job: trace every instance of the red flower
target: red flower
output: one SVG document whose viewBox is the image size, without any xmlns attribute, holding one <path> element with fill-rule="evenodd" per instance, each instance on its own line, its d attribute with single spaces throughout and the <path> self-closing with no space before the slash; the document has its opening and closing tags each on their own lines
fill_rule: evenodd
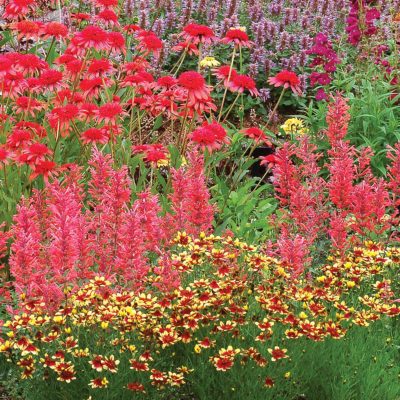
<svg viewBox="0 0 400 400">
<path fill-rule="evenodd" d="M 88 74 L 95 77 L 104 75 L 105 74 L 113 72 L 114 69 L 111 63 L 108 59 L 103 58 L 101 59 L 96 59 L 92 61 L 89 65 L 88 70 Z"/>
<path fill-rule="evenodd" d="M 211 44 L 216 38 L 212 29 L 207 26 L 193 23 L 189 24 L 183 28 L 183 32 L 180 35 L 184 37 L 187 42 L 194 44 L 204 43 Z"/>
<path fill-rule="evenodd" d="M 210 153 L 214 150 L 217 150 L 221 148 L 222 144 L 227 142 L 226 133 L 225 129 L 217 123 L 207 124 L 209 123 L 204 123 L 202 127 L 198 128 L 192 132 L 189 136 L 192 142 L 193 142 L 200 146 L 201 149 L 208 149 Z"/>
<path fill-rule="evenodd" d="M 13 23 L 11 27 L 15 30 L 18 31 L 18 38 L 34 39 L 38 37 L 39 31 L 39 25 L 36 23 L 32 21 L 27 20 L 23 20 L 18 22 Z"/>
<path fill-rule="evenodd" d="M 138 382 L 132 382 L 127 384 L 127 389 L 133 391 L 137 391 L 144 392 L 145 390 L 145 389 L 144 385 Z"/>
<path fill-rule="evenodd" d="M 300 84 L 300 80 L 297 75 L 293 72 L 286 70 L 284 70 L 280 72 L 274 77 L 270 77 L 268 80 L 269 83 L 274 86 L 277 87 L 283 86 L 284 88 L 285 89 L 290 88 L 295 94 L 299 95 L 303 94 L 301 93 Z"/>
<path fill-rule="evenodd" d="M 118 17 L 115 13 L 115 12 L 109 9 L 105 9 L 96 15 L 96 20 L 98 20 L 105 24 L 107 26 L 113 27 L 114 26 L 119 26 Z"/>
<path fill-rule="evenodd" d="M 52 174 L 54 171 L 56 167 L 56 163 L 52 161 L 46 160 L 42 160 L 44 161 L 41 161 L 37 164 L 34 167 L 32 174 L 31 174 L 29 179 L 32 180 L 36 178 L 37 176 L 41 175 L 43 176 L 45 181 L 49 180 L 48 179 L 48 176 Z"/>
<path fill-rule="evenodd" d="M 233 80 L 238 74 L 236 70 L 232 68 L 228 65 L 224 65 L 214 70 L 215 76 L 219 79 L 225 80 L 224 81 L 224 85 L 228 87 L 229 82 Z"/>
<path fill-rule="evenodd" d="M 112 8 L 113 7 L 117 7 L 118 5 L 118 0 L 95 0 L 96 5 L 104 9 Z"/>
<path fill-rule="evenodd" d="M 196 45 L 192 43 L 188 42 L 179 42 L 174 46 L 170 49 L 174 52 L 178 52 L 187 51 L 188 54 L 191 55 L 198 55 L 199 53 L 199 51 Z"/>
<path fill-rule="evenodd" d="M 90 25 L 86 27 L 75 35 L 75 44 L 79 47 L 84 49 L 88 49 L 93 48 L 98 51 L 104 50 L 108 48 L 108 35 L 106 31 L 97 26 Z"/>
<path fill-rule="evenodd" d="M 144 161 L 148 162 L 155 166 L 160 162 L 167 161 L 168 157 L 168 151 L 163 145 L 159 144 L 152 144 L 148 145 L 134 146 L 132 148 L 133 153 L 144 153 Z"/>
<path fill-rule="evenodd" d="M 150 32 L 145 32 L 145 34 L 140 36 L 139 39 L 138 49 L 146 54 L 148 54 L 153 53 L 156 57 L 160 52 L 163 47 L 163 43 L 162 42 L 154 33 Z"/>
<path fill-rule="evenodd" d="M 244 134 L 257 142 L 262 141 L 264 141 L 268 146 L 272 146 L 272 144 L 267 137 L 264 131 L 256 127 L 252 127 L 242 130 L 243 135 Z"/>
<path fill-rule="evenodd" d="M 45 156 L 51 154 L 51 150 L 45 145 L 41 143 L 33 143 L 25 150 L 24 154 L 26 154 L 26 162 L 31 165 L 37 164 L 43 161 L 45 161 Z"/>
<path fill-rule="evenodd" d="M 83 143 L 85 144 L 94 143 L 106 144 L 109 140 L 109 136 L 107 131 L 103 129 L 93 128 L 89 128 L 81 134 L 82 142 Z"/>
<path fill-rule="evenodd" d="M 106 103 L 100 106 L 96 112 L 98 121 L 105 121 L 103 122 L 107 124 L 110 123 L 115 123 L 118 117 L 118 116 L 123 114 L 123 110 L 120 104 L 114 102 L 110 103 Z"/>
<path fill-rule="evenodd" d="M 50 22 L 46 24 L 41 28 L 41 30 L 45 38 L 49 37 L 60 38 L 65 38 L 68 34 L 68 27 L 61 23 L 57 22 Z"/>
<path fill-rule="evenodd" d="M 209 88 L 207 86 L 205 80 L 202 75 L 195 71 L 188 71 L 182 73 L 178 78 L 178 82 L 180 86 L 187 90 L 188 95 L 189 99 L 189 102 L 196 103 L 197 101 L 208 100 L 210 96 Z"/>
<path fill-rule="evenodd" d="M 119 32 L 112 31 L 114 32 L 108 32 L 108 46 L 110 50 L 111 51 L 115 53 L 120 53 L 121 51 L 124 55 L 126 52 L 126 45 L 124 36 Z"/>
<path fill-rule="evenodd" d="M 226 371 L 232 368 L 232 367 L 234 363 L 233 359 L 229 357 L 215 357 L 214 360 L 214 364 L 215 368 L 219 371 Z"/>
<path fill-rule="evenodd" d="M 38 84 L 48 90 L 53 91 L 59 90 L 63 85 L 62 81 L 63 77 L 63 76 L 62 72 L 56 70 L 50 69 L 43 71 L 38 80 Z"/>
<path fill-rule="evenodd" d="M 268 377 L 266 377 L 264 381 L 264 386 L 270 388 L 272 388 L 274 386 L 274 382 L 272 378 Z"/>
<path fill-rule="evenodd" d="M 10 155 L 10 152 L 8 151 L 4 145 L 0 145 L 0 163 L 5 164 L 6 164 Z"/>
<path fill-rule="evenodd" d="M 231 81 L 229 84 L 229 87 L 232 91 L 242 93 L 246 90 L 248 90 L 249 91 L 251 95 L 256 96 L 258 95 L 258 90 L 257 90 L 255 81 L 250 77 L 246 75 L 236 75 Z"/>
<path fill-rule="evenodd" d="M 250 41 L 248 36 L 246 32 L 240 29 L 234 28 L 228 30 L 225 37 L 221 39 L 221 43 L 226 43 L 224 44 L 233 43 L 236 45 L 244 47 L 251 47 L 253 43 Z"/>
<path fill-rule="evenodd" d="M 277 346 L 275 346 L 274 349 L 268 349 L 268 351 L 271 355 L 271 359 L 272 361 L 276 361 L 283 358 L 288 358 L 287 354 L 286 356 L 287 350 L 285 349 L 281 349 Z"/>
<path fill-rule="evenodd" d="M 35 0 L 11 0 L 7 5 L 3 14 L 3 18 L 8 19 L 16 19 L 26 14 L 37 5 Z"/>
</svg>

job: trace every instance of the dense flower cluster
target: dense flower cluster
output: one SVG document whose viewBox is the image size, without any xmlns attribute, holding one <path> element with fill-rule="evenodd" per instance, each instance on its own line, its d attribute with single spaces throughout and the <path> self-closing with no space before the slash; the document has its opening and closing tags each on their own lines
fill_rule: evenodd
<svg viewBox="0 0 400 400">
<path fill-rule="evenodd" d="M 392 189 L 398 184 L 398 149 L 392 149 L 392 172 L 388 182 L 375 176 L 372 172 L 370 165 L 372 153 L 368 148 L 359 151 L 345 139 L 350 118 L 347 101 L 338 94 L 329 105 L 327 117 L 328 129 L 324 132 L 331 146 L 322 165 L 319 161 L 322 156 L 307 134 L 300 135 L 298 143 L 286 143 L 276 151 L 272 159 L 264 160 L 263 164 L 273 164 L 275 190 L 282 206 L 281 217 L 276 223 L 281 231 L 274 248 L 291 269 L 294 276 L 299 276 L 312 261 L 311 254 L 318 242 L 328 236 L 333 247 L 343 256 L 346 250 L 353 244 L 375 235 L 391 235 L 391 227 L 397 226 L 397 189 L 391 194 Z M 322 167 L 328 169 L 329 175 L 323 179 Z"/>
<path fill-rule="evenodd" d="M 95 274 L 89 282 L 76 289 L 66 286 L 64 302 L 50 314 L 40 299 L 22 300 L 14 316 L 5 322 L 0 338 L 0 355 L 8 358 L 23 381 L 33 379 L 36 385 L 47 385 L 57 380 L 66 386 L 77 380 L 82 393 L 105 389 L 143 392 L 183 386 L 199 363 L 209 362 L 217 371 L 223 373 L 237 366 L 252 366 L 260 369 L 259 385 L 270 387 L 274 385 L 274 365 L 290 358 L 290 341 L 302 337 L 319 342 L 327 338 L 342 339 L 352 325 L 366 326 L 383 316 L 394 317 L 400 314 L 400 308 L 395 300 L 399 295 L 392 290 L 392 276 L 397 274 L 396 266 L 400 260 L 400 253 L 398 248 L 384 248 L 371 242 L 352 250 L 344 260 L 332 258 L 311 280 L 293 279 L 286 269 L 284 262 L 268 257 L 257 249 L 229 236 L 222 237 L 201 235 L 196 240 L 181 232 L 170 244 L 174 250 L 166 257 L 161 257 L 151 273 L 145 278 L 141 291 L 121 290 L 102 275 Z M 181 284 L 167 292 L 156 290 L 161 278 L 157 271 L 168 265 L 181 276 Z M 163 357 L 168 359 L 168 366 L 160 363 Z"/>
</svg>

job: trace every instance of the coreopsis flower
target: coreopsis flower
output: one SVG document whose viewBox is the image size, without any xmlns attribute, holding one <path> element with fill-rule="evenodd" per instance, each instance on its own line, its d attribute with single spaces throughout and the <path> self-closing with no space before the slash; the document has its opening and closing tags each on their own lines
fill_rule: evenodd
<svg viewBox="0 0 400 400">
<path fill-rule="evenodd" d="M 85 144 L 96 144 L 94 143 L 106 144 L 109 140 L 109 135 L 107 130 L 103 129 L 93 128 L 89 128 L 81 134 L 82 143 Z"/>
<path fill-rule="evenodd" d="M 89 384 L 92 388 L 107 388 L 109 382 L 106 377 L 102 377 L 104 378 L 96 378 L 91 380 Z"/>
<path fill-rule="evenodd" d="M 197 23 L 192 23 L 187 25 L 183 28 L 183 32 L 180 34 L 187 42 L 195 44 L 203 43 L 210 44 L 216 40 L 213 30 L 209 27 L 205 25 L 195 24 Z"/>
<path fill-rule="evenodd" d="M 286 70 L 283 70 L 273 77 L 268 78 L 268 82 L 272 85 L 276 87 L 282 87 L 285 89 L 290 88 L 295 94 L 300 95 L 302 94 L 300 87 L 300 80 L 299 78 L 294 72 Z"/>
<path fill-rule="evenodd" d="M 304 127 L 304 123 L 303 120 L 296 118 L 291 118 L 286 120 L 284 124 L 279 127 L 287 134 L 295 134 L 302 135 L 307 133 L 308 129 Z"/>
<path fill-rule="evenodd" d="M 241 75 L 237 74 L 239 75 L 234 76 L 229 83 L 229 87 L 231 91 L 235 92 L 242 93 L 247 89 L 252 96 L 257 96 L 258 94 L 258 90 L 257 90 L 255 81 L 250 77 L 246 75 Z"/>
<path fill-rule="evenodd" d="M 250 128 L 246 128 L 241 131 L 243 134 L 257 142 L 261 141 L 268 145 L 268 146 L 272 146 L 272 144 L 268 138 L 264 131 L 259 128 L 255 127 L 248 127 Z"/>
<path fill-rule="evenodd" d="M 145 388 L 144 385 L 138 382 L 131 382 L 127 384 L 127 389 L 134 392 L 145 392 Z"/>
<path fill-rule="evenodd" d="M 288 358 L 287 351 L 287 349 L 280 349 L 279 346 L 275 346 L 273 349 L 269 348 L 268 351 L 271 355 L 271 359 L 272 361 L 276 361 L 283 358 Z"/>
<path fill-rule="evenodd" d="M 220 66 L 220 62 L 215 59 L 214 57 L 208 56 L 204 58 L 200 61 L 200 66 L 204 68 L 207 67 L 216 67 Z"/>
<path fill-rule="evenodd" d="M 100 51 L 108 49 L 108 45 L 109 37 L 108 33 L 101 28 L 97 26 L 90 25 L 86 27 L 81 31 L 77 32 L 74 37 L 74 44 L 79 47 L 87 50 L 93 48 L 98 51 Z"/>
<path fill-rule="evenodd" d="M 224 38 L 221 39 L 221 43 L 227 44 L 232 43 L 237 46 L 246 47 L 251 47 L 254 43 L 250 41 L 248 36 L 246 32 L 241 29 L 237 28 L 232 28 L 227 31 L 227 32 Z"/>
</svg>

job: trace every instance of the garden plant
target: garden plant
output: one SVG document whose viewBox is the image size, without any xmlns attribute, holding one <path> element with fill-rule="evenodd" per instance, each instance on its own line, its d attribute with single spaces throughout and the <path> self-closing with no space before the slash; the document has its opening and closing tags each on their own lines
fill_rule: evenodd
<svg viewBox="0 0 400 400">
<path fill-rule="evenodd" d="M 400 0 L 93 0 L 0 0 L 0 398 L 19 400 L 106 400 L 110 399 L 193 400 L 229 399 L 254 400 L 400 400 L 400 48 Z"/>
</svg>

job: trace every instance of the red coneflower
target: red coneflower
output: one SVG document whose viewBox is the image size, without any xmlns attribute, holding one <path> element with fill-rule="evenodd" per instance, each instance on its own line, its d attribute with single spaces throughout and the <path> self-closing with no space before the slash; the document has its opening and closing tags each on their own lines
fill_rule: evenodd
<svg viewBox="0 0 400 400">
<path fill-rule="evenodd" d="M 178 80 L 171 76 L 163 76 L 158 79 L 156 85 L 158 89 L 165 90 L 169 89 L 177 84 Z"/>
<path fill-rule="evenodd" d="M 97 14 L 95 18 L 97 20 L 101 22 L 106 26 L 108 27 L 112 27 L 119 26 L 118 17 L 115 12 L 110 9 L 104 9 L 104 10 Z"/>
<path fill-rule="evenodd" d="M 213 70 L 216 77 L 219 79 L 224 81 L 224 85 L 227 86 L 232 79 L 238 75 L 237 71 L 229 66 L 230 65 L 224 65 L 220 67 Z"/>
<path fill-rule="evenodd" d="M 84 95 L 89 97 L 90 98 L 96 97 L 99 95 L 100 91 L 103 87 L 105 81 L 104 78 L 98 77 L 91 79 L 84 79 L 80 82 L 79 86 L 80 90 L 84 93 Z"/>
<path fill-rule="evenodd" d="M 90 14 L 84 13 L 72 13 L 70 17 L 79 21 L 86 21 L 90 20 L 91 17 Z"/>
<path fill-rule="evenodd" d="M 118 0 L 95 0 L 96 5 L 104 9 L 116 7 L 118 6 Z"/>
<path fill-rule="evenodd" d="M 108 59 L 103 58 L 101 59 L 96 59 L 92 61 L 91 62 L 88 67 L 87 74 L 93 77 L 100 77 L 106 74 L 108 74 L 114 71 L 114 69 L 111 63 Z"/>
<path fill-rule="evenodd" d="M 19 129 L 17 128 L 12 131 L 11 135 L 8 136 L 6 142 L 7 146 L 11 149 L 15 150 L 21 147 L 23 147 L 31 143 L 32 137 L 32 136 L 31 132 L 25 129 Z"/>
<path fill-rule="evenodd" d="M 168 151 L 163 145 L 159 144 L 152 144 L 148 145 L 141 145 L 132 147 L 132 153 L 137 154 L 144 153 L 144 161 L 156 166 L 161 162 L 164 162 L 168 160 Z"/>
<path fill-rule="evenodd" d="M 191 55 L 198 55 L 199 53 L 199 51 L 196 45 L 192 43 L 188 42 L 179 42 L 170 49 L 174 52 L 178 52 L 187 51 L 188 54 Z"/>
<path fill-rule="evenodd" d="M 67 104 L 62 107 L 58 107 L 54 108 L 48 116 L 49 125 L 56 131 L 61 131 L 62 136 L 66 136 L 69 132 L 70 128 L 70 123 L 73 119 L 77 117 L 79 112 L 79 108 L 73 104 Z"/>
<path fill-rule="evenodd" d="M 269 140 L 264 131 L 259 128 L 255 127 L 248 127 L 250 128 L 243 129 L 241 132 L 248 137 L 256 141 L 257 142 L 261 141 L 265 142 L 268 146 L 272 146 L 272 144 Z"/>
<path fill-rule="evenodd" d="M 230 91 L 242 93 L 246 90 L 248 90 L 249 91 L 251 95 L 256 96 L 258 95 L 258 90 L 257 90 L 255 81 L 250 77 L 246 75 L 236 75 L 231 81 L 229 84 Z"/>
<path fill-rule="evenodd" d="M 209 124 L 205 122 L 203 125 L 192 132 L 189 136 L 190 140 L 194 143 L 198 145 L 202 150 L 207 149 L 210 153 L 221 148 L 222 144 L 227 142 L 226 130 L 218 123 L 213 123 Z"/>
<path fill-rule="evenodd" d="M 125 114 L 124 112 L 123 114 L 123 109 L 120 104 L 116 103 L 117 102 L 114 102 L 110 103 L 106 103 L 100 106 L 97 111 L 96 114 L 97 114 L 97 118 L 99 122 L 104 121 L 105 124 L 112 123 L 116 123 L 118 116 Z"/>
<path fill-rule="evenodd" d="M 31 98 L 26 96 L 22 96 L 17 98 L 15 102 L 15 106 L 13 108 L 16 114 L 25 113 L 26 113 L 34 117 L 35 113 L 42 110 L 44 107 L 42 103 L 33 98 Z"/>
<path fill-rule="evenodd" d="M 23 15 L 25 15 L 29 13 L 36 5 L 36 1 L 34 0 L 11 0 L 7 5 L 3 14 L 3 18 L 8 19 L 15 19 L 19 18 Z"/>
<path fill-rule="evenodd" d="M 13 23 L 10 27 L 18 32 L 18 39 L 26 38 L 27 39 L 34 39 L 38 37 L 39 31 L 39 25 L 35 22 L 27 20 L 24 20 Z"/>
<path fill-rule="evenodd" d="M 209 89 L 206 84 L 204 77 L 199 73 L 195 71 L 187 71 L 180 74 L 178 78 L 178 82 L 180 86 L 187 90 L 189 99 L 189 101 L 204 100 L 209 98 Z"/>
<path fill-rule="evenodd" d="M 48 181 L 48 177 L 54 173 L 57 164 L 55 162 L 48 160 L 44 160 L 39 162 L 39 163 L 34 165 L 33 171 L 31 174 L 29 179 L 32 180 L 36 178 L 37 176 L 42 175 L 46 183 Z"/>
<path fill-rule="evenodd" d="M 48 68 L 48 64 L 44 61 L 34 54 L 27 53 L 29 54 L 20 54 L 15 61 L 14 68 L 15 70 L 24 74 L 31 74 Z"/>
<path fill-rule="evenodd" d="M 84 49 L 88 49 L 93 48 L 98 51 L 106 50 L 108 47 L 108 35 L 106 31 L 97 26 L 90 25 L 86 27 L 81 31 L 77 33 L 74 37 L 74 44 Z"/>
<path fill-rule="evenodd" d="M 247 47 L 251 47 L 254 43 L 250 41 L 248 36 L 246 32 L 240 29 L 236 28 L 233 28 L 228 30 L 224 38 L 222 40 L 221 38 L 221 43 L 227 44 L 232 43 L 237 46 Z"/>
<path fill-rule="evenodd" d="M 24 153 L 26 156 L 26 160 L 25 162 L 30 165 L 34 165 L 40 163 L 45 160 L 45 156 L 51 154 L 51 150 L 45 145 L 41 143 L 34 143 L 25 149 Z"/>
<path fill-rule="evenodd" d="M 60 89 L 64 86 L 62 81 L 63 77 L 63 76 L 62 72 L 56 70 L 50 69 L 48 69 L 43 71 L 38 79 L 38 84 L 45 89 L 52 91 L 55 91 Z"/>
<path fill-rule="evenodd" d="M 13 65 L 13 61 L 8 57 L 1 55 L 0 58 L 0 78 L 3 78 L 6 74 L 10 72 Z"/>
<path fill-rule="evenodd" d="M 183 28 L 183 32 L 180 34 L 186 41 L 190 43 L 197 44 L 202 43 L 211 44 L 216 38 L 212 29 L 205 25 L 196 24 L 192 23 L 187 25 Z"/>
<path fill-rule="evenodd" d="M 141 51 L 146 55 L 152 53 L 156 56 L 158 56 L 163 46 L 162 42 L 154 33 L 150 32 L 145 32 L 145 33 L 139 36 L 139 42 L 137 47 Z"/>
<path fill-rule="evenodd" d="M 114 31 L 108 33 L 108 44 L 109 50 L 113 53 L 121 53 L 125 54 L 126 52 L 126 45 L 124 36 L 119 32 Z"/>
<path fill-rule="evenodd" d="M 57 38 L 65 38 L 68 34 L 68 27 L 65 25 L 61 23 L 57 22 L 50 22 L 46 24 L 45 24 L 41 27 L 41 31 L 43 35 L 44 38 L 50 38 L 48 37 Z"/>
<path fill-rule="evenodd" d="M 87 144 L 91 144 L 95 143 L 106 144 L 109 140 L 109 135 L 107 130 L 103 129 L 93 128 L 89 128 L 89 129 L 85 131 L 81 134 L 82 142 L 82 143 Z"/>
<path fill-rule="evenodd" d="M 276 87 L 281 87 L 282 85 L 285 89 L 290 88 L 295 94 L 299 95 L 303 94 L 301 93 L 300 84 L 300 80 L 298 77 L 294 72 L 286 70 L 283 70 L 280 72 L 275 76 L 268 79 L 268 82 L 272 85 Z"/>
<path fill-rule="evenodd" d="M 11 154 L 4 145 L 0 145 L 0 163 L 4 164 L 3 165 L 8 163 L 8 160 Z"/>
</svg>

